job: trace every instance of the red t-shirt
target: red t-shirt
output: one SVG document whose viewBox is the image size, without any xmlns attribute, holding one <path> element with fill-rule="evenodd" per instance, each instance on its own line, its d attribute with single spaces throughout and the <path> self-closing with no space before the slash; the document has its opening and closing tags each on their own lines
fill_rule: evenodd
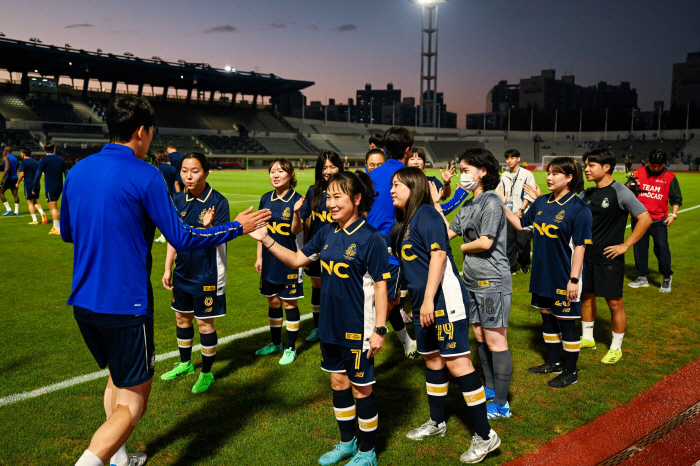
<svg viewBox="0 0 700 466">
<path fill-rule="evenodd" d="M 659 220 L 668 217 L 668 210 L 669 188 L 675 176 L 671 171 L 664 171 L 660 174 L 656 176 L 651 175 L 647 170 L 647 167 L 643 166 L 637 170 L 637 174 L 642 192 L 638 197 L 639 201 L 647 208 L 652 220 Z"/>
</svg>

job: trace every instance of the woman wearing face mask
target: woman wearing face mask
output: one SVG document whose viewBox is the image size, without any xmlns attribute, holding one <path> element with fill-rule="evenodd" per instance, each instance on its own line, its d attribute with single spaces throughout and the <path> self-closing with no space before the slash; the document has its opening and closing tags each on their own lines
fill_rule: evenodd
<svg viewBox="0 0 700 466">
<path fill-rule="evenodd" d="M 451 193 L 450 179 L 455 175 L 455 167 L 451 164 L 447 164 L 444 171 L 440 170 L 442 182 L 437 177 L 431 176 L 427 177 L 429 184 L 435 186 L 435 192 L 431 191 L 434 202 L 446 199 Z M 460 185 L 455 192 L 454 196 L 451 200 L 440 205 L 440 207 L 446 216 L 448 215 L 460 206 L 460 205 L 469 194 Z M 423 171 L 425 167 L 425 153 L 423 149 L 415 147 L 412 150 L 411 158 L 409 159 L 408 166 L 415 167 Z"/>
<path fill-rule="evenodd" d="M 559 374 L 547 383 L 554 388 L 563 388 L 578 382 L 576 366 L 580 348 L 580 335 L 574 320 L 581 317 L 581 298 L 584 255 L 587 244 L 592 244 L 592 214 L 590 208 L 574 193 L 580 174 L 575 160 L 569 157 L 557 157 L 547 165 L 547 184 L 551 194 L 537 198 L 530 209 L 520 218 L 505 208 L 508 221 L 518 232 L 530 225 L 534 225 L 533 264 L 530 282 L 530 291 L 532 295 L 532 306 L 541 310 L 543 335 L 548 354 L 546 364 L 529 368 L 529 372 L 535 374 Z M 564 347 L 564 363 L 562 365 L 560 351 Z"/>
<path fill-rule="evenodd" d="M 407 437 L 413 440 L 420 440 L 432 436 L 442 436 L 446 433 L 445 411 L 446 397 L 449 385 L 449 372 L 455 377 L 464 396 L 476 430 L 469 450 L 462 455 L 461 460 L 468 463 L 478 463 L 501 444 L 499 437 L 490 427 L 487 418 L 485 394 L 482 383 L 469 358 L 469 297 L 455 265 L 451 252 L 445 223 L 432 206 L 427 180 L 423 172 L 411 166 L 397 171 L 393 176 L 391 193 L 396 212 L 397 223 L 391 233 L 392 245 L 401 262 L 411 296 L 414 320 L 419 353 L 424 356 L 427 368 L 426 381 L 431 418 L 424 424 L 408 433 Z"/>
<path fill-rule="evenodd" d="M 330 373 L 334 409 L 340 433 L 340 443 L 319 458 L 319 465 L 332 465 L 352 456 L 349 466 L 377 466 L 377 460 L 374 448 L 378 425 L 378 412 L 372 389 L 374 382 L 374 357 L 382 348 L 387 331 L 386 324 L 388 299 L 386 280 L 390 277 L 386 242 L 382 234 L 364 220 L 374 201 L 374 187 L 368 175 L 361 172 L 351 173 L 345 172 L 333 175 L 328 181 L 327 206 L 335 223 L 326 225 L 299 251 L 290 250 L 271 238 L 266 229 L 260 229 L 250 234 L 272 254 L 290 268 L 302 267 L 320 259 L 321 267 L 321 306 L 325 311 L 320 315 L 319 334 L 321 345 L 321 368 Z M 355 417 L 360 429 L 359 452 L 355 433 Z"/>
<path fill-rule="evenodd" d="M 300 312 L 296 300 L 303 298 L 303 279 L 302 270 L 289 268 L 258 244 L 255 269 L 261 275 L 260 294 L 268 298 L 269 310 L 269 319 L 272 342 L 257 351 L 255 355 L 268 355 L 285 351 L 279 363 L 283 365 L 291 364 L 297 357 L 295 346 L 300 323 Z M 263 195 L 260 202 L 260 208 L 270 209 L 272 216 L 267 226 L 273 239 L 288 248 L 296 251 L 299 247 L 297 236 L 303 231 L 303 225 L 299 212 L 305 199 L 294 190 L 297 183 L 291 162 L 286 159 L 277 159 L 270 164 L 269 170 L 270 180 L 274 190 Z M 287 345 L 285 349 L 281 341 L 281 330 L 283 319 L 283 305 L 286 312 Z"/>
<path fill-rule="evenodd" d="M 460 248 L 464 254 L 463 277 L 470 296 L 470 322 L 479 345 L 479 353 L 483 368 L 487 399 L 495 400 L 487 406 L 488 418 L 510 417 L 512 413 L 507 399 L 512 371 L 512 360 L 507 341 L 507 332 L 512 294 L 512 282 L 506 250 L 506 238 L 507 226 L 503 203 L 494 190 L 499 184 L 499 165 L 492 153 L 485 149 L 469 149 L 460 155 L 460 179 L 463 189 L 473 192 L 473 197 L 464 204 L 453 221 L 447 225 L 450 239 L 461 235 L 464 241 Z"/>
<path fill-rule="evenodd" d="M 315 175 L 315 184 L 308 188 L 303 205 L 300 211 L 301 219 L 304 223 L 304 229 L 305 243 L 310 242 L 316 233 L 324 226 L 333 221 L 332 217 L 326 206 L 326 191 L 329 178 L 334 174 L 343 171 L 343 164 L 341 158 L 336 152 L 325 150 L 320 153 L 316 162 Z M 305 341 L 314 342 L 318 341 L 318 329 L 320 306 L 320 295 L 321 277 L 320 264 L 317 260 L 305 267 L 305 274 L 311 279 L 312 287 L 311 305 L 314 322 L 314 329 Z"/>
</svg>

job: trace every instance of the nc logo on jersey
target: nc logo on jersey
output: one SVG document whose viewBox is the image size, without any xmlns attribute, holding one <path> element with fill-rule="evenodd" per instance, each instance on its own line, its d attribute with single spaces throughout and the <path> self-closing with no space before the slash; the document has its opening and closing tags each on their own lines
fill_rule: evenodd
<svg viewBox="0 0 700 466">
<path fill-rule="evenodd" d="M 560 229 L 555 225 L 549 225 L 545 223 L 540 224 L 532 223 L 536 231 L 541 235 L 545 235 L 551 238 L 557 238 L 556 234 L 551 231 Z"/>
<path fill-rule="evenodd" d="M 556 216 L 555 218 L 555 222 L 560 223 L 564 220 L 565 212 L 565 210 L 561 210 Z"/>
<path fill-rule="evenodd" d="M 312 220 L 314 220 L 318 218 L 323 222 L 331 222 L 333 221 L 332 216 L 330 212 L 312 212 Z"/>
<path fill-rule="evenodd" d="M 416 259 L 416 255 L 410 252 L 411 247 L 413 246 L 411 244 L 407 244 L 402 247 L 401 252 L 402 258 L 407 261 L 410 261 Z"/>
<path fill-rule="evenodd" d="M 352 245 L 348 247 L 345 253 L 344 257 L 348 260 L 353 260 L 355 255 L 356 255 L 356 245 L 354 242 Z"/>
<path fill-rule="evenodd" d="M 268 224 L 267 227 L 269 229 L 274 233 L 276 233 L 285 236 L 289 236 L 290 234 L 289 230 L 290 226 L 290 224 L 286 223 L 281 223 L 273 222 L 272 224 Z"/>
<path fill-rule="evenodd" d="M 607 197 L 602 201 L 601 206 L 603 208 L 608 208 L 610 204 L 609 203 L 609 199 Z"/>
<path fill-rule="evenodd" d="M 285 220 L 289 220 L 289 219 L 291 216 L 291 211 L 290 207 L 288 207 L 283 211 L 282 218 Z"/>
<path fill-rule="evenodd" d="M 343 272 L 341 269 L 348 269 L 349 265 L 339 262 L 335 264 L 333 260 L 328 263 L 322 260 L 320 261 L 321 271 L 325 270 L 330 276 L 334 274 L 340 278 L 349 278 L 349 275 Z"/>
<path fill-rule="evenodd" d="M 212 306 L 213 302 L 213 298 L 211 297 L 206 297 L 204 301 L 205 306 L 210 307 L 208 306 Z"/>
</svg>

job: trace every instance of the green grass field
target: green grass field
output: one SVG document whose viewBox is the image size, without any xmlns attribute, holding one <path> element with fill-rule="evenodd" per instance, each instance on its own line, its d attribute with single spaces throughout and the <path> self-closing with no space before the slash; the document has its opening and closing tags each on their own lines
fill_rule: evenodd
<svg viewBox="0 0 700 466">
<path fill-rule="evenodd" d="M 300 332 L 299 357 L 293 365 L 279 366 L 277 356 L 258 358 L 253 352 L 270 341 L 267 331 L 219 346 L 214 370 L 216 381 L 211 391 L 194 396 L 190 391 L 196 375 L 165 383 L 160 377 L 176 359 L 158 362 L 148 412 L 128 441 L 129 451 L 146 451 L 151 465 L 310 465 L 337 442 L 338 432 L 332 406 L 328 373 L 321 371 L 318 345 L 303 342 L 314 324 L 305 319 Z M 681 213 L 669 232 L 675 273 L 672 294 L 659 294 L 660 274 L 651 273 L 649 289 L 624 289 L 628 321 L 623 360 L 613 367 L 599 363 L 610 341 L 610 315 L 601 299 L 595 334 L 599 349 L 581 352 L 579 384 L 558 392 L 545 385 L 549 377 L 530 375 L 525 368 L 542 362 L 544 352 L 539 313 L 529 306 L 528 275 L 515 275 L 509 338 L 514 364 L 510 401 L 514 417 L 491 422 L 503 441 L 501 448 L 482 464 L 495 465 L 514 459 L 626 402 L 670 373 L 699 357 L 696 280 L 699 276 L 700 208 Z M 0 252 L 4 265 L 1 277 L 3 326 L 0 356 L 0 398 L 33 390 L 99 370 L 85 346 L 66 300 L 71 290 L 72 246 L 47 233 L 50 226 L 31 226 L 24 199 L 20 217 L 0 217 Z M 407 361 L 397 337 L 390 332 L 376 362 L 376 394 L 380 416 L 377 451 L 381 465 L 459 464 L 459 455 L 467 449 L 473 428 L 458 387 L 453 382 L 448 399 L 448 435 L 413 443 L 404 434 L 429 418 L 423 360 Z M 0 465 L 72 464 L 87 446 L 92 433 L 103 421 L 102 395 L 107 378 L 102 378 L 0 407 Z M 228 316 L 217 320 L 219 338 L 267 325 L 267 301 L 257 293 L 259 277 L 253 268 L 256 243 L 245 236 L 229 243 L 227 300 Z M 251 205 L 257 207 L 259 196 L 271 188 L 265 171 L 211 173 L 209 183 L 229 198 L 232 216 Z M 155 243 L 152 280 L 155 291 L 155 341 L 157 355 L 176 350 L 174 313 L 170 310 L 170 294 L 160 285 L 166 246 Z M 684 196 L 684 209 L 700 205 L 700 175 L 680 174 L 679 179 Z M 299 176 L 299 191 L 304 192 L 313 179 L 312 171 Z M 303 314 L 310 313 L 310 282 L 305 283 L 307 298 L 299 302 Z M 635 278 L 632 251 L 627 253 L 627 282 Z M 543 172 L 535 173 L 540 186 L 545 187 Z M 656 260 L 651 253 L 650 269 L 657 270 Z M 198 366 L 201 358 L 197 351 L 193 359 Z M 479 358 L 475 353 L 474 364 L 480 370 Z"/>
</svg>

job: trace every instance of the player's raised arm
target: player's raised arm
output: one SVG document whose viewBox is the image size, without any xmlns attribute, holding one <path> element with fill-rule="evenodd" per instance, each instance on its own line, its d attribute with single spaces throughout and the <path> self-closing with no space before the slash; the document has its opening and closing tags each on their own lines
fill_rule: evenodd
<svg viewBox="0 0 700 466">
<path fill-rule="evenodd" d="M 313 261 L 306 256 L 300 251 L 292 251 L 282 246 L 269 236 L 266 225 L 250 233 L 250 236 L 258 241 L 272 253 L 279 260 L 289 267 L 293 269 L 306 266 Z"/>
</svg>

